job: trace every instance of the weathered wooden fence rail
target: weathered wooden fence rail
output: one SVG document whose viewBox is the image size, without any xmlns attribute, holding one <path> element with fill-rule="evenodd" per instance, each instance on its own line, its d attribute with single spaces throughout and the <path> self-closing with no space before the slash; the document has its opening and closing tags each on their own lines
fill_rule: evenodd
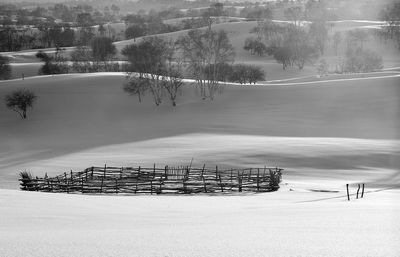
<svg viewBox="0 0 400 257">
<path fill-rule="evenodd" d="M 22 172 L 20 180 L 21 186 L 21 190 L 33 191 L 98 194 L 105 193 L 122 194 L 161 194 L 172 193 L 179 194 L 202 193 L 218 193 L 241 192 L 249 191 L 254 192 L 265 192 L 278 190 L 282 175 L 283 168 L 267 168 L 219 169 L 217 165 L 214 170 L 204 167 L 200 168 L 195 168 L 187 166 L 183 167 L 168 167 L 158 168 L 154 165 L 152 168 L 114 167 L 105 167 L 91 167 L 79 172 L 70 172 L 54 177 L 48 177 L 47 174 L 44 178 L 32 177 L 28 172 Z"/>
</svg>

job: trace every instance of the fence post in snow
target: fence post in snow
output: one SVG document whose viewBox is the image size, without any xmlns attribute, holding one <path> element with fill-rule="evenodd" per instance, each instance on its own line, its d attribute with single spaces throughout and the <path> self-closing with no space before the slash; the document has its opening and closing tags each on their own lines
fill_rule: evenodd
<svg viewBox="0 0 400 257">
<path fill-rule="evenodd" d="M 348 201 L 350 201 L 349 190 L 349 184 L 346 184 L 347 191 L 347 195 Z"/>
<path fill-rule="evenodd" d="M 362 190 L 361 197 L 362 199 L 364 195 L 364 186 L 365 186 L 363 182 L 362 186 Z"/>
<path fill-rule="evenodd" d="M 359 192 L 360 188 L 360 184 L 358 184 L 357 195 L 356 194 L 356 199 L 358 199 Z"/>
</svg>

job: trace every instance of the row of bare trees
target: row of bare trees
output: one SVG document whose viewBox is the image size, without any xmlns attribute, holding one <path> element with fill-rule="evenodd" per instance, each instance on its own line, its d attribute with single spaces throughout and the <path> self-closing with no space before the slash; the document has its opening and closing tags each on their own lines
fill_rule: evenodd
<svg viewBox="0 0 400 257">
<path fill-rule="evenodd" d="M 167 95 L 175 107 L 176 103 L 176 98 L 183 85 L 183 77 L 187 76 L 194 79 L 199 88 L 200 94 L 203 99 L 214 99 L 215 95 L 220 90 L 220 78 L 223 71 L 223 64 L 229 64 L 233 63 L 235 54 L 226 32 L 222 30 L 218 31 L 212 30 L 210 25 L 208 29 L 202 30 L 198 29 L 189 31 L 187 34 L 175 40 L 166 40 L 160 37 L 152 37 L 144 39 L 140 43 L 127 46 L 122 50 L 122 54 L 127 58 L 130 64 L 128 76 L 124 88 L 127 92 L 137 95 L 140 102 L 144 93 L 150 92 L 153 97 L 155 104 L 159 105 L 162 101 L 163 96 Z"/>
</svg>

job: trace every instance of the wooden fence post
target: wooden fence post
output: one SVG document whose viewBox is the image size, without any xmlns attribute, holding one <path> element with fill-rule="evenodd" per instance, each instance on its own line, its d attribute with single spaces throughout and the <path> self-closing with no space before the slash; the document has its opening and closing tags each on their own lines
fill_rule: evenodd
<svg viewBox="0 0 400 257">
<path fill-rule="evenodd" d="M 165 180 L 168 180 L 168 167 L 166 164 L 165 169 Z"/>
<path fill-rule="evenodd" d="M 360 188 L 360 184 L 358 184 L 357 194 L 356 195 L 356 199 L 358 199 L 359 192 Z"/>
<path fill-rule="evenodd" d="M 67 180 L 67 192 L 69 195 L 69 183 L 68 178 L 66 178 Z"/>
<path fill-rule="evenodd" d="M 260 188 L 259 181 L 259 169 L 257 169 L 257 190 L 258 192 Z"/>
<path fill-rule="evenodd" d="M 187 187 L 186 189 L 185 179 L 182 180 L 183 186 L 183 190 L 186 195 L 187 192 Z"/>
<path fill-rule="evenodd" d="M 207 193 L 207 189 L 204 176 L 202 176 L 202 177 L 204 188 L 205 193 Z"/>
<path fill-rule="evenodd" d="M 219 175 L 219 180 L 222 193 L 223 191 L 224 193 L 224 188 L 222 182 L 221 175 Z"/>
<path fill-rule="evenodd" d="M 100 193 L 104 192 L 103 191 L 103 188 L 104 178 L 103 176 L 101 180 L 101 184 Z"/>
<path fill-rule="evenodd" d="M 157 194 L 162 194 L 162 181 L 163 183 L 162 178 L 160 178 L 159 183 L 159 192 L 158 190 Z"/>
<path fill-rule="evenodd" d="M 252 174 L 252 168 L 250 168 L 248 179 L 248 181 L 250 181 Z"/>
<path fill-rule="evenodd" d="M 81 191 L 83 195 L 84 193 L 84 188 L 83 183 L 84 179 L 82 176 L 81 181 Z"/>
<path fill-rule="evenodd" d="M 363 182 L 362 186 L 362 190 L 361 197 L 362 199 L 364 195 L 364 188 L 365 184 Z"/>
<path fill-rule="evenodd" d="M 350 201 L 349 190 L 349 184 L 346 184 L 347 191 L 347 195 L 348 201 Z"/>
</svg>

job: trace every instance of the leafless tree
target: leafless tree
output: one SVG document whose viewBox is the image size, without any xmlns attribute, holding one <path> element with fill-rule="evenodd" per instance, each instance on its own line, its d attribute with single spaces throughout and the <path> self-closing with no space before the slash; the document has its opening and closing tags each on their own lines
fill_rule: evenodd
<svg viewBox="0 0 400 257">
<path fill-rule="evenodd" d="M 22 119 L 26 119 L 27 117 L 27 109 L 29 108 L 33 108 L 34 103 L 37 98 L 33 91 L 26 89 L 18 89 L 5 96 L 5 102 L 7 107 L 12 110 L 16 112 L 20 115 Z"/>
<path fill-rule="evenodd" d="M 222 30 L 218 31 L 215 31 L 210 28 L 206 30 L 192 30 L 185 36 L 180 39 L 180 45 L 183 51 L 183 56 L 189 63 L 189 70 L 196 80 L 200 88 L 200 92 L 203 99 L 210 98 L 212 101 L 217 91 L 218 93 L 220 86 L 220 84 L 218 80 L 221 64 L 233 62 L 235 53 L 226 32 Z M 208 67 L 213 67 L 212 70 L 206 68 Z"/>
</svg>

